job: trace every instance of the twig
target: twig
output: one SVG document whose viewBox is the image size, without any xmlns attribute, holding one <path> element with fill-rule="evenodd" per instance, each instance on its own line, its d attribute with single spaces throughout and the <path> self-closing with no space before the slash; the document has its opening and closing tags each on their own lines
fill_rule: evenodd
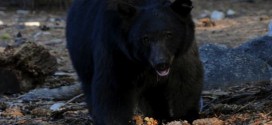
<svg viewBox="0 0 272 125">
<path fill-rule="evenodd" d="M 75 100 L 83 96 L 85 94 L 80 94 L 76 96 L 66 102 L 66 104 L 70 103 Z"/>
</svg>

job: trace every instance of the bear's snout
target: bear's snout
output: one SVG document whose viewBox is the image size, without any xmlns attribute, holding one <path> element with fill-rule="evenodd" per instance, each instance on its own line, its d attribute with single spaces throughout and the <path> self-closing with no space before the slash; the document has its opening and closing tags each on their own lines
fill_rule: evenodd
<svg viewBox="0 0 272 125">
<path fill-rule="evenodd" d="M 173 60 L 174 56 L 172 56 L 172 55 L 169 51 L 169 50 L 162 46 L 155 45 L 151 50 L 152 50 L 150 56 L 150 62 L 152 66 L 155 70 L 158 76 L 164 77 L 168 75 L 169 75 L 170 71 L 171 64 Z"/>
</svg>

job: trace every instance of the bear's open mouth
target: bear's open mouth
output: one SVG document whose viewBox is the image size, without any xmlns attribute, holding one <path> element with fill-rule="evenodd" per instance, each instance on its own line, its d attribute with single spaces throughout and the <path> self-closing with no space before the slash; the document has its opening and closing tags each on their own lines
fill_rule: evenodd
<svg viewBox="0 0 272 125">
<path fill-rule="evenodd" d="M 169 74 L 170 70 L 170 68 L 166 69 L 161 71 L 162 70 L 156 70 L 157 74 L 162 77 L 167 76 Z"/>
<path fill-rule="evenodd" d="M 166 63 L 162 64 L 157 64 L 155 67 L 156 72 L 159 76 L 163 77 L 168 75 L 170 71 L 170 65 Z"/>
</svg>

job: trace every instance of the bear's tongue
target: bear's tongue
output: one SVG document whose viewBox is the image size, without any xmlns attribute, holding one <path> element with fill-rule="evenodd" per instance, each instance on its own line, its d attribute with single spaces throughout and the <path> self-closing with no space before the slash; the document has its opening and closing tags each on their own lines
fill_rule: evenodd
<svg viewBox="0 0 272 125">
<path fill-rule="evenodd" d="M 167 68 L 163 70 L 156 70 L 157 74 L 162 77 L 167 76 L 169 74 L 170 68 Z"/>
</svg>

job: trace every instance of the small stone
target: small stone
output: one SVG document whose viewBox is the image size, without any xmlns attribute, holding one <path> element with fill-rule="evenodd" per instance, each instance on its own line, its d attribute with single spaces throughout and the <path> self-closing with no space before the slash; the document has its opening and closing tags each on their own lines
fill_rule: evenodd
<svg viewBox="0 0 272 125">
<path fill-rule="evenodd" d="M 56 18 L 50 18 L 49 21 L 51 22 L 55 22 L 56 20 Z"/>
<path fill-rule="evenodd" d="M 228 16 L 234 16 L 236 13 L 234 10 L 230 9 L 229 10 L 228 9 L 226 13 L 227 15 Z"/>
<path fill-rule="evenodd" d="M 0 20 L 0 25 L 4 25 L 4 22 Z"/>
<path fill-rule="evenodd" d="M 61 107 L 65 105 L 65 103 L 57 103 L 53 104 L 50 108 L 50 110 L 55 111 L 60 110 Z"/>
<path fill-rule="evenodd" d="M 217 20 L 215 21 L 219 20 L 223 20 L 221 19 L 225 18 L 225 14 L 223 12 L 215 10 L 215 11 L 212 12 L 211 17 L 212 20 Z"/>
<path fill-rule="evenodd" d="M 16 13 L 20 15 L 28 15 L 30 12 L 31 11 L 25 10 L 17 10 Z"/>
<path fill-rule="evenodd" d="M 211 14 L 211 12 L 207 10 L 205 10 L 200 14 L 200 18 L 206 18 L 210 16 Z"/>
</svg>

